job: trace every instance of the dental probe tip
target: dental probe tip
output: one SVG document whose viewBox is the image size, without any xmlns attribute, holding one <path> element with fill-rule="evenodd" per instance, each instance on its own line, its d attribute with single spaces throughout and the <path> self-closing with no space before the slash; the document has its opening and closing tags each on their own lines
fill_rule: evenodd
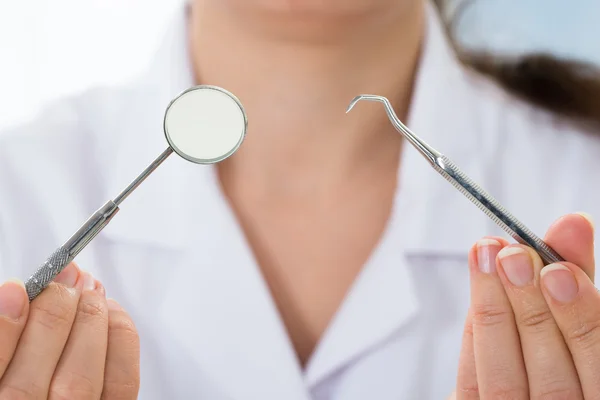
<svg viewBox="0 0 600 400">
<path fill-rule="evenodd" d="M 349 113 L 359 101 L 363 100 L 370 101 L 377 101 L 385 104 L 389 104 L 389 103 L 388 99 L 382 96 L 367 94 L 361 94 L 352 99 L 345 113 Z"/>
<path fill-rule="evenodd" d="M 347 108 L 346 113 L 349 113 L 358 102 L 362 99 L 362 95 L 360 95 L 355 97 L 354 97 L 350 103 Z"/>
</svg>

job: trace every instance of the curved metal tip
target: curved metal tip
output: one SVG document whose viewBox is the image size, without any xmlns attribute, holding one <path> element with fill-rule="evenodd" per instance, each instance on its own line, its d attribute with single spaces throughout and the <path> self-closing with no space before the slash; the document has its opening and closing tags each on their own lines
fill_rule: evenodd
<svg viewBox="0 0 600 400">
<path fill-rule="evenodd" d="M 412 145 L 420 151 L 422 155 L 428 159 L 430 163 L 434 163 L 437 158 L 441 156 L 441 154 L 427 144 L 418 137 L 406 126 L 401 121 L 396 114 L 390 101 L 385 97 L 377 95 L 367 94 L 363 94 L 355 97 L 351 102 L 347 109 L 346 113 L 352 110 L 355 105 L 361 100 L 378 102 L 383 103 L 386 113 L 396 130 L 402 134 Z"/>
<path fill-rule="evenodd" d="M 384 103 L 387 106 L 391 108 L 391 105 L 388 99 L 382 96 L 367 94 L 362 94 L 353 98 L 348 107 L 345 113 L 349 113 L 359 101 L 363 100 L 368 101 L 376 101 Z"/>
</svg>

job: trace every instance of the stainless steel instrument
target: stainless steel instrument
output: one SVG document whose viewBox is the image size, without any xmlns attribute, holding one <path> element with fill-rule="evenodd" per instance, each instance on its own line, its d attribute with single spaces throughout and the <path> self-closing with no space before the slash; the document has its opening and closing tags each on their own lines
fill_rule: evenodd
<svg viewBox="0 0 600 400">
<path fill-rule="evenodd" d="M 565 261 L 562 257 L 509 212 L 495 199 L 464 173 L 447 157 L 426 143 L 410 130 L 397 116 L 389 100 L 381 96 L 365 94 L 356 97 L 352 100 L 346 112 L 349 112 L 361 100 L 381 102 L 384 106 L 388 117 L 397 131 L 401 133 L 408 142 L 419 151 L 434 169 L 519 243 L 529 246 L 535 250 L 546 264 Z"/>
<path fill-rule="evenodd" d="M 54 252 L 50 256 L 31 276 L 24 284 L 30 301 L 34 300 L 75 257 L 104 229 L 119 210 L 120 204 L 174 152 L 189 161 L 199 164 L 211 164 L 219 162 L 235 153 L 244 140 L 247 127 L 247 119 L 245 111 L 239 100 L 229 92 L 216 86 L 200 85 L 186 90 L 169 103 L 164 116 L 164 131 L 169 147 L 118 195 L 106 203 L 87 220 L 76 233 Z"/>
</svg>

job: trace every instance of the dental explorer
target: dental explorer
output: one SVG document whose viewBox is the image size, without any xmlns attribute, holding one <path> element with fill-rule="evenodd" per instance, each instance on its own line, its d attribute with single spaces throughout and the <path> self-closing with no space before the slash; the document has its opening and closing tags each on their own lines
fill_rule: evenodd
<svg viewBox="0 0 600 400">
<path fill-rule="evenodd" d="M 389 100 L 383 96 L 364 94 L 354 98 L 348 107 L 346 113 L 350 112 L 357 103 L 362 100 L 380 102 L 384 105 L 387 115 L 394 127 L 412 146 L 416 148 L 432 167 L 498 225 L 519 243 L 533 248 L 540 256 L 546 265 L 555 262 L 565 261 L 561 256 L 510 213 L 495 199 L 465 174 L 447 157 L 423 141 L 406 126 L 402 122 L 397 116 Z"/>
</svg>

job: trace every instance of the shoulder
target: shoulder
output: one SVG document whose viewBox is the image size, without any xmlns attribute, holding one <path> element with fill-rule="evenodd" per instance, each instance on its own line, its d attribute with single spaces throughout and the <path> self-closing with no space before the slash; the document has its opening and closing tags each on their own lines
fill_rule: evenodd
<svg viewBox="0 0 600 400">
<path fill-rule="evenodd" d="M 77 94 L 55 100 L 47 104 L 32 117 L 25 121 L 0 130 L 0 160 L 4 165 L 3 170 L 13 171 L 32 164 L 36 164 L 40 161 L 55 159 L 65 160 L 64 156 L 68 154 L 70 158 L 84 155 L 74 151 L 92 145 L 98 132 L 110 125 L 117 115 L 117 110 L 122 109 L 123 103 L 126 99 L 126 93 L 131 89 L 118 87 L 99 87 Z"/>
<path fill-rule="evenodd" d="M 0 132 L 0 191 L 13 193 L 10 197 L 16 199 L 26 196 L 40 195 L 39 191 L 50 193 L 80 184 L 84 180 L 97 178 L 89 174 L 97 168 L 99 156 L 114 138 L 109 137 L 115 133 L 120 110 L 125 110 L 124 104 L 130 96 L 130 88 L 121 87 L 91 89 L 76 95 L 56 100 L 47 105 L 26 122 L 7 128 Z"/>
<path fill-rule="evenodd" d="M 600 161 L 600 132 L 589 130 L 572 121 L 532 105 L 507 92 L 493 81 L 474 73 L 468 73 L 467 88 L 471 118 L 476 121 L 474 127 L 478 132 L 472 136 L 481 142 L 478 165 L 485 180 L 503 205 L 538 232 L 543 233 L 552 221 L 566 213 L 584 211 L 600 218 Z"/>
<path fill-rule="evenodd" d="M 579 151 L 579 146 L 584 146 L 588 152 L 600 149 L 600 131 L 594 131 L 577 122 L 540 108 L 519 98 L 507 91 L 496 82 L 475 72 L 465 71 L 467 86 L 467 94 L 473 111 L 472 117 L 477 119 L 480 126 L 488 134 L 486 139 L 494 141 L 498 145 L 513 145 L 518 148 L 559 149 L 566 151 Z"/>
<path fill-rule="evenodd" d="M 597 181 L 600 177 L 600 131 L 594 131 L 577 122 L 540 108 L 525 101 L 508 92 L 495 82 L 475 73 L 467 72 L 467 100 L 469 105 L 467 113 L 472 120 L 471 125 L 478 131 L 474 134 L 481 145 L 481 149 L 491 157 L 499 162 L 498 166 L 507 169 L 519 168 L 524 175 L 538 178 L 541 181 L 551 180 L 558 183 L 564 178 L 572 185 L 576 179 Z"/>
<path fill-rule="evenodd" d="M 57 100 L 47 105 L 32 118 L 27 121 L 0 131 L 0 232 L 0 278 L 9 273 L 16 274 L 18 265 L 28 265 L 51 251 L 67 237 L 97 206 L 107 183 L 103 168 L 110 162 L 108 149 L 117 138 L 119 122 L 127 111 L 127 104 L 135 99 L 138 88 L 124 87 L 95 88 L 79 94 Z"/>
</svg>

